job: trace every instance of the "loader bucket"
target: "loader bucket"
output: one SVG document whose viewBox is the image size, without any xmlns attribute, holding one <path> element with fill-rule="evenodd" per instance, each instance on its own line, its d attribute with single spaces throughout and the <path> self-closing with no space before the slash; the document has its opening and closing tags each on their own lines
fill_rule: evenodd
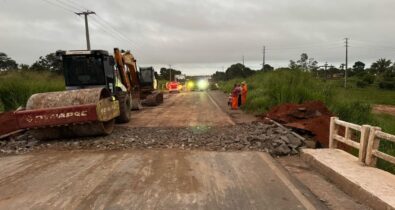
<svg viewBox="0 0 395 210">
<path fill-rule="evenodd" d="M 143 105 L 146 106 L 157 106 L 163 103 L 163 93 L 161 92 L 154 92 L 150 94 L 146 96 L 146 97 L 142 102 Z"/>
</svg>

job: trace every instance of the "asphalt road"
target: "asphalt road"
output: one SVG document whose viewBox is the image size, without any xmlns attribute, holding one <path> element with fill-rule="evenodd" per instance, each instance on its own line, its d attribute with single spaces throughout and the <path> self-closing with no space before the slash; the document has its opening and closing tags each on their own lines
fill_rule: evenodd
<svg viewBox="0 0 395 210">
<path fill-rule="evenodd" d="M 85 151 L 75 151 L 65 152 L 49 151 L 24 155 L 3 157 L 0 160 L 0 209 L 319 209 L 324 208 L 318 200 L 296 182 L 267 154 L 256 152 L 216 152 L 169 150 L 129 150 L 105 152 Z M 235 122 L 222 106 L 216 102 L 216 98 L 204 92 L 171 95 L 161 107 L 146 109 L 139 113 L 134 113 L 133 120 L 128 126 L 153 127 L 184 127 L 206 125 L 214 126 L 231 125 Z"/>
</svg>

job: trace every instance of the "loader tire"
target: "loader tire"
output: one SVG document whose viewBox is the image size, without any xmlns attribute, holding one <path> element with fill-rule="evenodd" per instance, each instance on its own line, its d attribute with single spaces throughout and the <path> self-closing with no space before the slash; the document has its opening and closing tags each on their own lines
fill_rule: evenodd
<svg viewBox="0 0 395 210">
<path fill-rule="evenodd" d="M 117 117 L 116 120 L 117 123 L 127 123 L 130 121 L 131 113 L 131 101 L 130 96 L 128 93 L 124 92 L 121 92 L 115 95 L 115 96 L 119 102 L 120 114 L 121 115 Z"/>
</svg>

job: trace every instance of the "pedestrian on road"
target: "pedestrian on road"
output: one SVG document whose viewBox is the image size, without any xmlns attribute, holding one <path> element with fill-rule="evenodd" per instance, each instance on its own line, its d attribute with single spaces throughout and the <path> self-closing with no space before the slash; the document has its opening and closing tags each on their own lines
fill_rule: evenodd
<svg viewBox="0 0 395 210">
<path fill-rule="evenodd" d="M 241 107 L 242 103 L 242 88 L 240 84 L 237 85 L 238 91 L 238 95 L 239 93 L 238 98 L 238 107 Z"/>
<path fill-rule="evenodd" d="M 238 108 L 238 100 L 240 93 L 240 92 L 239 88 L 237 84 L 235 84 L 233 89 L 232 92 L 232 108 L 233 110 L 237 110 Z"/>
<path fill-rule="evenodd" d="M 246 104 L 248 89 L 247 85 L 245 81 L 243 81 L 242 84 L 242 89 L 241 93 L 242 97 L 242 105 L 244 106 Z"/>
</svg>

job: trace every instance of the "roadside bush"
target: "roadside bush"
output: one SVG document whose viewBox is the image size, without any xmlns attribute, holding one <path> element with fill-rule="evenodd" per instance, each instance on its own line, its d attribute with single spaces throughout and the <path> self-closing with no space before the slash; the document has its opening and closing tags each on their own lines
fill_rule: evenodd
<svg viewBox="0 0 395 210">
<path fill-rule="evenodd" d="M 362 77 L 362 81 L 370 85 L 374 83 L 375 79 L 375 76 L 370 74 L 366 74 Z"/>
<path fill-rule="evenodd" d="M 356 86 L 360 88 L 364 88 L 368 86 L 368 83 L 363 80 L 359 80 L 356 82 Z"/>
<path fill-rule="evenodd" d="M 373 122 L 373 116 L 371 113 L 371 105 L 366 103 L 364 103 L 357 101 L 340 101 L 336 100 L 329 104 L 330 111 L 331 110 L 335 115 L 339 116 L 342 119 L 353 123 L 360 124 L 364 124 L 368 123 Z"/>
<path fill-rule="evenodd" d="M 395 81 L 388 80 L 384 80 L 379 82 L 379 87 L 382 89 L 391 90 L 395 90 Z"/>
<path fill-rule="evenodd" d="M 247 105 L 243 108 L 248 111 L 257 113 L 266 111 L 273 106 L 284 103 L 302 103 L 306 101 L 317 100 L 325 102 L 330 101 L 333 95 L 333 92 L 328 84 L 316 79 L 309 73 L 296 70 L 278 70 L 271 72 L 260 72 L 246 79 L 249 90 L 247 100 Z M 231 92 L 235 83 L 239 83 L 243 81 L 243 79 L 235 79 L 225 82 L 219 83 L 220 89 L 228 93 Z"/>
<path fill-rule="evenodd" d="M 393 90 L 395 90 L 395 73 L 394 73 L 391 71 L 386 71 L 381 75 L 379 83 L 379 87 L 382 89 Z"/>
</svg>

